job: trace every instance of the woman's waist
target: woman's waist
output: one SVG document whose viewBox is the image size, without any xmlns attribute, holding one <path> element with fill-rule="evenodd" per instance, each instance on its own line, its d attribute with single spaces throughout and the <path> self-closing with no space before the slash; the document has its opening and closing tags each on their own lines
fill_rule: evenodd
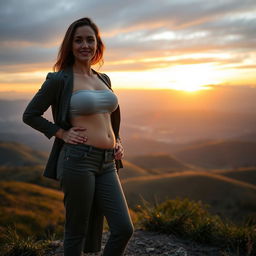
<svg viewBox="0 0 256 256">
<path fill-rule="evenodd" d="M 71 119 L 71 123 L 73 127 L 78 127 L 85 128 L 85 130 L 79 130 L 79 135 L 83 136 L 87 138 L 86 144 L 92 145 L 96 147 L 103 148 L 113 148 L 115 144 L 115 136 L 114 132 L 112 128 L 111 120 L 107 117 L 101 116 L 95 116 L 94 114 L 94 117 L 78 117 Z"/>
<path fill-rule="evenodd" d="M 75 127 L 82 127 L 87 129 L 83 131 L 83 130 L 78 131 L 80 136 L 82 136 L 86 138 L 87 139 L 86 142 L 78 144 L 86 144 L 94 146 L 100 148 L 108 149 L 109 148 L 114 148 L 116 140 L 115 137 L 115 135 L 112 129 L 91 128 L 91 127 L 80 125 Z"/>
<path fill-rule="evenodd" d="M 94 145 L 99 145 L 97 146 L 101 147 L 100 145 L 105 148 L 115 143 L 115 135 L 112 129 L 106 129 L 108 128 L 103 129 L 99 128 L 93 128 L 86 126 L 78 125 L 75 127 L 86 128 L 86 130 L 79 130 L 79 135 L 84 137 L 88 139 L 87 140 L 86 143 Z"/>
<path fill-rule="evenodd" d="M 65 142 L 63 145 L 63 149 L 66 149 L 73 150 L 71 149 L 78 150 L 91 152 L 104 153 L 106 152 L 110 153 L 114 153 L 115 152 L 115 148 L 109 147 L 111 148 L 101 148 L 90 144 L 82 143 L 75 144 L 67 143 Z"/>
</svg>

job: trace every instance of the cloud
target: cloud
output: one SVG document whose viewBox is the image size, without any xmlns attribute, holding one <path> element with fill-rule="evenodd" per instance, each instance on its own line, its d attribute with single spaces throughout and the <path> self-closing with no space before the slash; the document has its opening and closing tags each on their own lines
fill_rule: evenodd
<svg viewBox="0 0 256 256">
<path fill-rule="evenodd" d="M 0 65 L 21 64 L 26 64 L 33 63 L 44 62 L 48 61 L 52 59 L 52 61 L 54 60 L 53 56 L 57 55 L 57 49 L 55 48 L 42 47 L 30 46 L 26 47 L 22 47 L 22 49 L 15 47 L 8 47 L 6 46 L 1 48 L 0 57 Z"/>
<path fill-rule="evenodd" d="M 227 64 L 227 60 L 219 59 L 219 54 L 223 52 L 233 55 L 228 60 L 232 63 L 236 62 L 237 66 L 242 67 L 245 55 L 250 63 L 250 52 L 254 51 L 256 36 L 256 2 L 252 0 L 243 1 L 237 0 L 210 1 L 198 0 L 161 0 L 157 1 L 149 0 L 138 1 L 134 0 L 125 1 L 111 0 L 104 2 L 99 0 L 89 1 L 80 0 L 72 1 L 63 0 L 59 1 L 40 0 L 36 1 L 24 0 L 0 1 L 0 31 L 1 35 L 0 44 L 1 51 L 0 56 L 0 66 L 5 70 L 25 64 L 29 70 L 29 64 L 39 66 L 40 63 L 54 63 L 60 43 L 69 24 L 76 19 L 86 16 L 90 17 L 98 24 L 107 48 L 105 55 L 107 69 L 111 70 L 116 69 L 122 70 L 141 69 L 148 69 L 170 65 L 182 64 L 190 61 L 206 63 L 214 61 L 220 64 Z M 208 54 L 212 53 L 217 55 L 211 58 L 201 57 L 194 59 L 187 57 L 187 61 L 165 61 L 164 58 L 171 56 L 181 57 L 195 52 Z M 143 58 L 153 59 L 143 63 Z"/>
</svg>

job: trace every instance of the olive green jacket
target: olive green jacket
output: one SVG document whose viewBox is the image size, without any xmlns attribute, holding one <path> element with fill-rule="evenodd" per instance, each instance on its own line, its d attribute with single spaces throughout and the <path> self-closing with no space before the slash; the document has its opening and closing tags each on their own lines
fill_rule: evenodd
<svg viewBox="0 0 256 256">
<path fill-rule="evenodd" d="M 29 103 L 26 108 L 23 114 L 23 122 L 35 129 L 43 133 L 49 139 L 56 134 L 59 128 L 66 130 L 70 129 L 73 126 L 70 124 L 69 113 L 69 106 L 70 100 L 73 90 L 73 72 L 72 67 L 69 67 L 64 70 L 57 72 L 52 72 L 48 73 L 45 81 Z M 84 248 L 84 252 L 95 252 L 100 251 L 103 227 L 103 214 L 97 209 L 95 204 L 93 204 L 88 231 Z M 43 173 L 43 176 L 57 180 L 57 163 L 60 151 L 64 143 L 62 139 L 55 137 L 51 151 Z M 117 109 L 111 113 L 111 122 L 115 137 L 120 139 L 119 135 L 120 121 L 121 121 L 120 114 L 120 108 L 118 104 Z M 106 74 L 97 72 L 92 69 L 92 70 L 112 91 L 110 79 Z M 50 105 L 51 107 L 54 123 L 48 120 L 41 115 L 49 108 Z M 121 160 L 115 160 L 117 170 L 124 167 Z"/>
</svg>

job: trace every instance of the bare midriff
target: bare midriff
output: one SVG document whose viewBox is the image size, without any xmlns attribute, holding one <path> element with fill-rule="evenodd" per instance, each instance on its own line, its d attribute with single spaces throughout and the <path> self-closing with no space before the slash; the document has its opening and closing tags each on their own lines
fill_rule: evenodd
<svg viewBox="0 0 256 256">
<path fill-rule="evenodd" d="M 110 114 L 108 113 L 98 113 L 94 114 L 81 116 L 78 116 L 72 117 L 71 122 L 72 126 L 87 128 L 86 129 L 85 131 L 79 131 L 79 133 L 83 136 L 87 137 L 87 141 L 82 144 L 86 144 L 101 148 L 114 148 L 115 144 L 115 136 L 112 128 Z"/>
<path fill-rule="evenodd" d="M 112 127 L 110 113 L 98 113 L 87 115 L 82 115 L 72 116 L 71 121 L 72 126 L 87 128 L 85 131 L 79 131 L 80 135 L 87 137 L 87 141 L 83 143 L 94 146 L 100 148 L 114 148 L 115 144 L 115 136 Z M 83 89 L 90 90 L 102 90 L 107 89 L 107 86 L 101 81 L 99 79 L 96 75 L 92 78 L 86 78 L 78 74 L 74 74 L 74 87 L 73 92 L 77 90 Z"/>
</svg>

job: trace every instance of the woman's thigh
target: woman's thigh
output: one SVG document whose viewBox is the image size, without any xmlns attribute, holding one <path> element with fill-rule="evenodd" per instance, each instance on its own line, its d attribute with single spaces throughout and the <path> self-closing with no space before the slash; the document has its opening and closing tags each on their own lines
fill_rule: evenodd
<svg viewBox="0 0 256 256">
<path fill-rule="evenodd" d="M 95 185 L 95 199 L 98 206 L 102 211 L 107 220 L 109 226 L 112 231 L 120 232 L 124 229 L 126 229 L 130 227 L 133 228 L 133 226 L 128 207 L 127 203 L 120 181 L 117 173 L 115 167 L 113 167 L 113 171 L 109 171 L 99 176 L 96 176 Z"/>
<path fill-rule="evenodd" d="M 80 152 L 82 151 L 75 148 L 69 148 L 63 155 L 61 160 L 59 160 L 59 166 L 61 166 L 61 188 L 64 193 L 64 203 L 66 210 L 66 230 L 72 230 L 72 232 L 80 233 L 84 231 L 86 226 L 87 226 L 93 201 L 95 189 L 95 169 L 97 169 L 94 161 L 88 161 L 88 157 L 85 152 Z"/>
</svg>

